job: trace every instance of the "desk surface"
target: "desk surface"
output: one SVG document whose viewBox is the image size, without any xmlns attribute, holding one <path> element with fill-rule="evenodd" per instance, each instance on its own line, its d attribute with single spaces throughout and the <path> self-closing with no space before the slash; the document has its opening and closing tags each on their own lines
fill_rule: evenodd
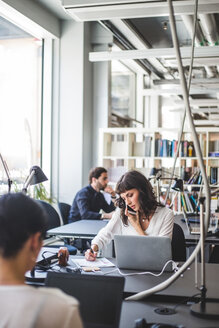
<svg viewBox="0 0 219 328">
<path fill-rule="evenodd" d="M 190 306 L 186 305 L 181 305 L 176 308 L 176 314 L 170 315 L 160 315 L 154 312 L 155 308 L 162 307 L 174 308 L 177 303 L 157 302 L 153 302 L 149 301 L 145 302 L 124 301 L 122 307 L 120 322 L 119 328 L 133 328 L 136 319 L 145 318 L 148 323 L 156 323 L 171 324 L 182 325 L 186 328 L 202 328 L 206 327 L 217 328 L 219 327 L 219 320 L 211 320 L 203 319 L 193 316 L 190 312 Z"/>
<path fill-rule="evenodd" d="M 48 230 L 47 233 L 50 236 L 71 237 L 86 238 L 91 238 L 95 237 L 98 232 L 101 228 L 105 227 L 108 222 L 108 220 L 81 220 L 76 222 L 75 222 L 65 225 L 52 229 Z M 185 237 L 187 245 L 192 244 L 192 245 L 197 244 L 197 243 L 199 239 L 199 235 L 194 235 L 190 234 L 186 226 L 185 222 L 182 222 L 181 220 L 183 216 L 181 215 L 176 215 L 175 218 L 175 222 L 181 226 L 183 230 Z M 219 244 L 219 238 L 217 237 L 210 237 L 208 236 L 205 241 L 206 243 L 211 244 Z"/>
<path fill-rule="evenodd" d="M 84 238 L 91 238 L 95 237 L 99 230 L 106 226 L 108 222 L 108 220 L 81 220 L 79 221 L 68 224 L 55 228 L 48 230 L 47 233 L 50 236 L 73 237 Z"/>
<path fill-rule="evenodd" d="M 182 227 L 185 237 L 187 245 L 188 244 L 190 243 L 194 245 L 195 243 L 196 245 L 199 240 L 200 235 L 190 234 L 186 226 L 185 222 L 182 221 L 183 215 L 175 215 L 174 222 L 180 225 Z M 205 243 L 208 244 L 219 244 L 219 238 L 214 236 L 207 236 L 205 240 Z"/>
<path fill-rule="evenodd" d="M 120 324 L 120 328 L 134 328 L 134 321 L 139 318 L 145 318 L 149 322 L 172 324 L 181 324 L 186 328 L 219 327 L 219 320 L 206 320 L 195 317 L 191 314 L 189 306 L 181 305 L 177 308 L 177 313 L 173 315 L 163 316 L 159 315 L 154 312 L 154 309 L 158 307 L 172 307 L 199 292 L 194 286 L 194 264 L 192 264 L 191 268 L 184 273 L 183 276 L 178 278 L 171 286 L 157 294 L 143 301 L 123 301 Z M 125 277 L 125 285 L 124 292 L 131 294 L 148 289 L 170 277 L 171 273 L 165 273 L 160 277 L 155 277 L 146 275 L 142 276 L 142 275 L 129 276 Z M 219 285 L 217 282 L 219 274 L 219 264 L 207 264 L 206 266 L 207 290 L 207 297 L 210 298 L 219 299 Z M 110 272 L 114 268 L 102 268 L 103 273 Z M 74 266 L 72 259 L 79 257 L 74 256 L 70 256 L 69 265 Z M 118 271 L 110 274 L 113 275 L 119 275 Z M 132 272 L 134 271 L 123 270 L 124 273 Z M 198 264 L 198 271 L 200 274 L 200 264 Z M 114 263 L 116 259 L 109 259 Z M 178 300 L 180 296 L 182 300 Z M 95 274 L 93 273 L 85 273 L 88 274 Z M 45 273 L 43 273 L 44 277 L 45 279 Z"/>
<path fill-rule="evenodd" d="M 195 286 L 195 264 L 193 263 L 190 268 L 186 270 L 182 276 L 177 279 L 174 283 L 164 290 L 163 290 L 157 294 L 162 295 L 177 297 L 189 297 L 200 292 Z M 151 288 L 164 281 L 174 273 L 165 272 L 161 276 L 157 277 L 150 275 L 141 275 L 125 276 L 125 283 L 124 292 L 132 294 L 146 290 Z M 217 283 L 219 275 L 219 264 L 214 264 L 206 263 L 206 277 L 207 297 L 210 298 L 219 299 L 219 284 Z M 198 283 L 200 286 L 200 271 L 201 273 L 200 263 L 198 263 L 198 276 Z M 132 270 L 122 270 L 123 273 L 131 273 L 136 272 Z M 106 268 L 102 270 L 106 272 L 112 270 L 112 268 Z M 110 259 L 111 261 L 115 263 L 115 259 Z M 115 272 L 114 275 L 120 275 L 119 273 Z"/>
<path fill-rule="evenodd" d="M 156 294 L 158 295 L 164 295 L 168 297 L 190 297 L 193 295 L 198 293 L 199 291 L 195 286 L 195 264 L 193 263 L 189 269 L 185 271 L 183 275 L 177 279 L 174 283 L 164 290 Z M 161 276 L 157 277 L 150 275 L 141 275 L 125 276 L 125 283 L 124 292 L 129 295 L 137 293 L 151 288 L 164 281 L 173 274 L 169 272 L 164 272 Z M 219 265 L 207 263 L 206 266 L 206 277 L 207 297 L 214 299 L 219 299 L 219 284 L 217 283 L 219 275 Z M 108 271 L 110 275 L 120 276 L 119 271 L 114 271 L 115 267 L 108 268 L 102 268 L 101 272 L 97 272 L 97 274 L 106 274 Z M 46 272 L 41 272 L 43 273 L 36 272 L 36 277 L 40 279 L 41 281 L 46 278 Z M 69 266 L 76 267 L 72 260 L 75 258 L 85 258 L 81 256 L 70 256 L 69 262 Z M 200 285 L 200 263 L 198 263 L 198 282 Z M 133 270 L 122 270 L 123 273 L 137 273 Z M 29 272 L 25 274 L 27 278 L 30 278 L 30 274 Z M 108 259 L 115 264 L 116 260 L 114 259 Z M 64 266 L 61 271 L 66 272 Z M 94 274 L 93 272 L 88 274 Z M 109 271 L 113 271 L 112 273 Z"/>
</svg>

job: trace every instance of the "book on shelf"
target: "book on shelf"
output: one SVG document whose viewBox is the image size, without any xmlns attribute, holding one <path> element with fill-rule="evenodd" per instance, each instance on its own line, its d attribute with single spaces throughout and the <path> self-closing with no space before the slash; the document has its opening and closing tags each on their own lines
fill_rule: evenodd
<svg viewBox="0 0 219 328">
<path fill-rule="evenodd" d="M 218 182 L 218 167 L 210 167 L 210 184 L 217 184 Z"/>
<path fill-rule="evenodd" d="M 198 180 L 200 172 L 199 170 L 198 170 L 194 172 L 189 179 L 187 183 L 190 184 L 195 184 Z"/>
<path fill-rule="evenodd" d="M 187 209 L 188 209 L 188 212 L 193 212 L 194 210 L 191 203 L 189 196 L 187 192 L 184 193 Z"/>
<path fill-rule="evenodd" d="M 219 157 L 219 151 L 214 151 L 216 152 L 209 152 L 209 155 L 208 153 L 209 157 Z"/>
<path fill-rule="evenodd" d="M 181 204 L 184 209 L 186 213 L 194 213 L 200 210 L 197 200 L 193 194 L 189 194 L 191 193 L 185 191 L 184 193 L 181 193 Z"/>
<path fill-rule="evenodd" d="M 174 157 L 175 154 L 177 149 L 177 141 L 175 140 L 172 141 L 167 139 L 155 139 L 155 156 L 158 157 Z"/>
<path fill-rule="evenodd" d="M 172 140 L 171 145 L 171 157 L 174 157 L 177 151 L 177 149 L 178 141 L 176 140 Z"/>
<path fill-rule="evenodd" d="M 150 136 L 145 136 L 144 140 L 145 144 L 145 155 L 146 157 L 150 157 L 151 155 L 151 147 L 152 137 Z"/>
<path fill-rule="evenodd" d="M 181 140 L 180 147 L 180 151 L 181 157 L 194 157 L 195 155 L 195 150 L 194 145 L 192 141 L 183 140 L 182 142 Z"/>
<path fill-rule="evenodd" d="M 209 152 L 215 153 L 219 153 L 219 140 L 212 140 L 214 141 L 209 141 Z"/>
</svg>

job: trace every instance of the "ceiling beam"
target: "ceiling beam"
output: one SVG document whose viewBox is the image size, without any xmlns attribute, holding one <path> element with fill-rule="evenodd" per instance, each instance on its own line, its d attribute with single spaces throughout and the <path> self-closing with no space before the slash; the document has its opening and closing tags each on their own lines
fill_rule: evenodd
<svg viewBox="0 0 219 328">
<path fill-rule="evenodd" d="M 168 95 L 183 95 L 182 88 L 178 87 L 179 88 L 165 89 L 160 89 L 156 88 L 152 89 L 149 88 L 142 91 L 142 95 L 146 96 L 159 95 L 163 96 Z M 212 94 L 219 93 L 219 89 L 207 88 L 205 88 L 191 87 L 188 94 L 193 95 Z"/>
<path fill-rule="evenodd" d="M 149 17 L 168 16 L 169 14 L 168 5 L 166 1 L 155 1 L 151 0 L 141 1 L 133 0 L 123 1 L 119 0 L 115 1 L 97 1 L 87 1 L 63 0 L 62 3 L 66 10 L 75 20 L 80 21 L 85 21 L 108 20 L 115 18 L 120 18 L 125 19 L 134 18 Z M 184 0 L 182 1 L 173 1 L 174 11 L 175 15 L 189 15 L 194 14 L 194 0 Z M 219 13 L 219 5 L 218 0 L 199 0 L 199 6 L 198 10 L 200 14 Z"/>
<path fill-rule="evenodd" d="M 128 50 L 108 52 L 89 52 L 89 59 L 91 62 L 106 61 L 116 60 L 133 59 L 159 58 L 175 58 L 176 56 L 174 48 L 158 48 L 156 49 L 152 49 L 138 50 Z M 194 58 L 214 57 L 218 58 L 219 50 L 219 46 L 211 47 L 198 47 L 194 49 Z M 180 50 L 182 58 L 190 58 L 191 54 L 191 47 L 181 47 Z"/>
<path fill-rule="evenodd" d="M 194 120 L 195 127 L 196 126 L 205 126 L 210 125 L 219 126 L 219 120 Z"/>
<path fill-rule="evenodd" d="M 208 108 L 191 108 L 192 113 L 198 113 L 196 114 L 206 113 L 210 113 L 208 114 L 215 113 L 219 113 L 219 107 L 215 108 L 210 108 L 206 107 Z M 182 112 L 186 109 L 184 107 L 180 107 L 174 108 L 171 107 L 172 109 L 167 108 L 172 112 Z"/>
<path fill-rule="evenodd" d="M 208 98 L 210 99 L 190 99 L 190 104 L 191 108 L 193 106 L 219 106 L 219 99 L 212 99 Z M 184 101 L 182 100 L 175 100 L 175 104 L 184 107 Z"/>
<path fill-rule="evenodd" d="M 133 46 L 136 49 L 140 50 L 144 50 L 150 48 L 149 46 L 140 36 L 133 28 L 133 27 L 129 25 L 127 21 L 119 19 L 112 19 L 111 22 L 126 38 Z M 168 74 L 168 72 L 167 68 L 162 65 L 156 58 L 152 58 L 148 60 L 157 70 L 168 75 L 169 79 L 170 78 L 172 77 Z"/>
<path fill-rule="evenodd" d="M 191 84 L 194 85 L 210 87 L 219 87 L 219 78 L 210 78 L 212 79 L 206 78 L 195 78 L 191 80 Z M 171 87 L 174 85 L 180 85 L 180 81 L 179 79 L 175 79 L 167 80 L 161 79 L 163 80 L 153 80 L 153 84 L 156 86 L 166 87 L 170 86 Z"/>
</svg>

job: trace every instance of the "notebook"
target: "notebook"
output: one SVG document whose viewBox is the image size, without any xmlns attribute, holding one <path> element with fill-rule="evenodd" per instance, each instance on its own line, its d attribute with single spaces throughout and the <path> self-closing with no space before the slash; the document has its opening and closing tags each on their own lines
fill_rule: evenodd
<svg viewBox="0 0 219 328">
<path fill-rule="evenodd" d="M 68 294 L 75 297 L 80 303 L 80 312 L 84 324 L 84 328 L 118 328 L 119 324 L 122 301 L 124 285 L 124 277 L 101 276 L 85 274 L 74 274 L 62 273 L 48 272 L 45 284 L 50 287 L 55 287 L 59 288 Z"/>
<path fill-rule="evenodd" d="M 117 266 L 121 269 L 130 269 L 148 271 L 161 271 L 166 263 L 167 262 L 172 259 L 172 253 L 171 240 L 169 237 L 147 236 L 141 236 L 119 235 L 114 236 L 116 258 Z M 165 269 L 165 271 L 172 271 L 172 262 Z"/>
</svg>

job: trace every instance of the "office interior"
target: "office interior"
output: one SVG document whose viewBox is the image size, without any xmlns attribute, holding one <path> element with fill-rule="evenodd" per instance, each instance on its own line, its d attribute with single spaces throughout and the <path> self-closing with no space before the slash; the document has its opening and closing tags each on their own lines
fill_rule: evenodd
<svg viewBox="0 0 219 328">
<path fill-rule="evenodd" d="M 76 191 L 86 184 L 89 169 L 102 163 L 100 156 L 100 140 L 99 129 L 114 126 L 127 126 L 139 128 L 153 128 L 180 129 L 184 107 L 179 82 L 179 75 L 172 42 L 168 12 L 168 7 L 161 2 L 129 2 L 112 1 L 105 5 L 101 0 L 95 4 L 91 2 L 86 3 L 78 1 L 27 1 L 3 1 L 1 6 L 2 22 L 2 40 L 14 38 L 5 21 L 11 22 L 24 32 L 43 42 L 43 53 L 40 64 L 43 68 L 38 78 L 41 82 L 36 100 L 38 108 L 38 112 L 42 111 L 42 115 L 37 117 L 39 129 L 38 135 L 31 131 L 28 138 L 37 144 L 36 156 L 31 149 L 22 154 L 26 162 L 22 165 L 28 169 L 35 164 L 41 166 L 48 176 L 52 195 L 60 201 L 71 203 Z M 217 49 L 218 39 L 218 25 L 217 0 L 208 5 L 205 1 L 200 3 L 198 8 L 200 12 L 195 40 L 195 46 L 198 58 L 194 60 L 193 76 L 190 94 L 196 127 L 212 127 L 216 129 L 218 125 L 218 101 L 217 97 L 218 59 Z M 180 46 L 187 51 L 184 59 L 185 71 L 188 78 L 192 37 L 192 15 L 195 6 L 184 1 L 182 6 L 175 5 L 177 30 Z M 118 116 L 124 116 L 122 105 L 117 106 L 115 97 L 112 93 L 112 70 L 130 74 L 128 90 L 131 99 L 124 98 L 124 102 L 130 102 L 124 105 L 126 121 Z M 7 119 L 3 134 L 10 133 L 13 128 L 19 130 L 14 124 L 10 129 L 12 117 Z M 165 52 L 171 47 L 171 54 L 159 54 L 161 48 Z M 10 154 L 8 165 L 10 169 L 14 169 L 15 164 L 10 162 Z M 105 60 L 112 52 L 111 58 L 120 60 Z M 33 122 L 27 129 L 35 129 Z M 186 119 L 185 130 L 189 128 Z M 136 49 L 135 53 L 130 51 Z M 7 161 L 7 150 L 5 154 Z"/>
<path fill-rule="evenodd" d="M 0 152 L 6 161 L 12 179 L 17 181 L 16 186 L 21 189 L 32 165 L 39 165 L 48 178 L 45 184 L 50 196 L 60 202 L 71 204 L 76 192 L 88 183 L 88 175 L 90 168 L 109 162 L 102 159 L 103 132 L 117 127 L 119 135 L 131 128 L 134 134 L 139 130 L 158 132 L 170 130 L 163 138 L 175 139 L 181 127 L 185 108 L 175 52 L 173 46 L 167 1 L 111 0 L 107 1 L 47 0 L 0 0 L 0 51 L 6 67 L 11 67 L 10 74 L 6 75 L 2 64 L 2 104 L 0 112 L 3 117 L 8 113 L 7 117 L 1 124 Z M 219 101 L 218 97 L 219 73 L 219 0 L 199 0 L 198 5 L 198 17 L 195 40 L 195 54 L 189 98 L 195 125 L 201 134 L 206 132 L 213 135 L 211 140 L 218 148 L 219 132 Z M 188 80 L 193 33 L 195 1 L 172 1 L 176 18 L 177 33 L 183 61 L 185 75 Z M 219 148 L 210 149 L 209 143 L 205 156 L 212 167 L 219 167 L 217 155 Z M 26 40 L 24 46 L 25 56 L 22 52 L 13 60 L 13 47 L 7 48 L 8 44 L 13 42 L 17 45 L 20 38 Z M 13 61 L 28 69 L 22 81 L 22 72 L 17 65 L 13 68 Z M 3 192 L 7 181 L 4 170 L 1 166 L 2 188 Z M 31 63 L 25 55 L 34 50 L 37 57 Z M 219 184 L 219 170 L 217 170 L 217 179 L 213 183 L 215 189 Z M 138 160 L 134 159 L 129 168 L 138 167 Z M 28 48 L 27 42 L 30 38 L 34 43 L 33 48 Z M 169 157 L 167 167 L 171 168 L 174 159 Z M 184 129 L 189 131 L 189 123 L 186 117 Z M 210 150 L 215 153 L 215 159 L 209 158 Z M 123 97 L 124 104 L 118 103 L 119 97 Z M 32 80 L 37 83 L 31 90 Z M 22 110 L 22 122 L 18 117 Z M 219 207 L 217 199 L 214 210 Z M 21 129 L 26 132 L 20 137 Z M 158 163 L 150 164 L 150 169 Z M 20 149 L 21 141 L 25 146 Z M 121 87 L 117 96 L 118 85 Z M 6 63 L 6 58 L 11 61 Z"/>
</svg>

